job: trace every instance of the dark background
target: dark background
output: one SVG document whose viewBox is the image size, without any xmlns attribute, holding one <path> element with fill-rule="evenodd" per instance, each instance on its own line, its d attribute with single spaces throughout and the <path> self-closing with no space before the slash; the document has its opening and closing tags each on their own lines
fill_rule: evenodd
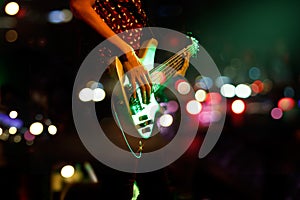
<svg viewBox="0 0 300 200">
<path fill-rule="evenodd" d="M 300 79 L 299 66 L 300 2 L 293 0 L 280 1 L 262 0 L 242 1 L 214 0 L 210 1 L 194 0 L 159 0 L 143 2 L 151 22 L 151 25 L 169 28 L 185 33 L 192 32 L 211 56 L 223 75 L 232 75 L 233 84 L 250 82 L 247 73 L 249 66 L 258 66 L 261 70 L 264 78 L 272 81 L 273 85 L 272 90 L 266 94 L 250 98 L 249 102 L 268 102 L 275 107 L 278 100 L 283 97 L 284 88 L 288 86 L 294 88 L 296 105 L 294 109 L 285 113 L 283 118 L 279 120 L 272 119 L 269 114 L 244 114 L 238 119 L 229 112 L 225 126 L 220 139 L 213 151 L 204 159 L 197 159 L 197 141 L 195 141 L 196 149 L 192 148 L 185 156 L 171 166 L 175 172 L 174 186 L 178 192 L 199 199 L 299 199 L 299 144 L 300 140 L 299 113 L 299 87 Z M 44 119 L 50 119 L 58 128 L 58 132 L 55 136 L 43 135 L 37 138 L 31 146 L 22 141 L 16 144 L 11 139 L 0 141 L 5 164 L 1 173 L 7 182 L 3 185 L 13 184 L 17 186 L 11 192 L 20 191 L 22 181 L 28 183 L 27 192 L 28 199 L 49 199 L 50 171 L 58 163 L 79 163 L 89 159 L 90 155 L 80 142 L 73 124 L 71 105 L 72 86 L 78 69 L 77 55 L 79 38 L 76 20 L 60 24 L 52 24 L 47 21 L 47 15 L 51 10 L 69 8 L 68 1 L 42 0 L 17 1 L 26 13 L 22 16 L 15 16 L 17 23 L 13 28 L 0 28 L 0 111 L 6 113 L 16 109 L 26 128 L 34 121 L 37 114 L 43 115 Z M 18 39 L 13 43 L 5 41 L 5 33 L 11 29 L 18 31 Z M 4 6 L 8 1 L 0 1 L 0 21 L 7 17 L 4 11 Z M 240 63 L 234 74 L 228 72 L 227 67 L 233 65 L 235 60 Z"/>
</svg>

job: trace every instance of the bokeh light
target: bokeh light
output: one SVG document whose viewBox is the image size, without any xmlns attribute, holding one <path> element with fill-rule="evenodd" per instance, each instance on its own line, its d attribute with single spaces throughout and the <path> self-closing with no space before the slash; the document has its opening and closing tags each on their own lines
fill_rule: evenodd
<svg viewBox="0 0 300 200">
<path fill-rule="evenodd" d="M 11 127 L 9 128 L 9 132 L 12 136 L 13 135 L 17 133 L 17 128 L 15 127 Z"/>
<path fill-rule="evenodd" d="M 82 89 L 79 93 L 79 99 L 84 102 L 86 102 L 91 101 L 94 97 L 94 93 L 92 89 L 88 88 L 86 88 Z"/>
<path fill-rule="evenodd" d="M 69 178 L 73 176 L 75 172 L 75 168 L 71 165 L 64 165 L 66 166 L 62 167 L 61 172 L 61 176 L 65 178 Z"/>
<path fill-rule="evenodd" d="M 48 125 L 48 130 L 49 134 L 54 135 L 57 133 L 57 129 L 56 126 L 52 125 L 50 125 L 49 127 Z"/>
<path fill-rule="evenodd" d="M 18 39 L 18 33 L 14 30 L 9 30 L 5 33 L 5 37 L 6 41 L 11 43 L 14 42 Z"/>
<path fill-rule="evenodd" d="M 179 106 L 177 102 L 173 100 L 172 100 L 168 102 L 167 105 L 167 112 L 170 113 L 174 113 L 178 110 Z"/>
<path fill-rule="evenodd" d="M 202 108 L 202 104 L 199 102 L 195 100 L 191 100 L 186 104 L 186 108 L 187 112 L 193 115 L 199 114 L 201 112 Z"/>
<path fill-rule="evenodd" d="M 235 93 L 237 97 L 242 98 L 249 98 L 247 97 L 251 96 L 252 90 L 251 92 L 251 88 L 248 85 L 244 84 L 240 84 L 236 86 L 235 89 Z"/>
<path fill-rule="evenodd" d="M 158 71 L 154 72 L 151 76 L 151 77 L 153 81 L 153 83 L 158 84 L 162 84 L 166 81 L 166 77 L 165 73 Z"/>
<path fill-rule="evenodd" d="M 24 134 L 24 139 L 27 141 L 33 141 L 35 139 L 35 135 L 31 134 L 30 131 L 27 130 Z"/>
<path fill-rule="evenodd" d="M 263 93 L 267 93 L 270 92 L 273 87 L 273 82 L 271 80 L 267 79 L 266 78 L 263 82 Z"/>
<path fill-rule="evenodd" d="M 182 82 L 179 82 L 177 86 L 177 90 L 180 94 L 185 95 L 189 93 L 191 89 L 191 87 L 189 83 L 185 81 L 180 81 Z"/>
<path fill-rule="evenodd" d="M 97 102 L 101 101 L 105 98 L 106 94 L 104 90 L 101 88 L 95 88 L 93 91 L 93 101 Z"/>
<path fill-rule="evenodd" d="M 248 72 L 249 76 L 250 79 L 255 80 L 259 79 L 261 75 L 261 70 L 257 67 L 251 67 Z"/>
<path fill-rule="evenodd" d="M 15 2 L 8 2 L 10 3 L 6 4 L 5 9 L 6 14 L 11 15 L 16 15 L 19 11 L 19 4 Z"/>
<path fill-rule="evenodd" d="M 3 133 L 3 130 L 0 126 L 0 135 L 4 134 Z"/>
<path fill-rule="evenodd" d="M 14 142 L 17 143 L 21 142 L 22 138 L 20 135 L 16 135 L 13 139 Z"/>
<path fill-rule="evenodd" d="M 289 86 L 288 86 L 284 88 L 284 96 L 287 97 L 293 98 L 295 96 L 295 92 L 293 88 Z"/>
<path fill-rule="evenodd" d="M 254 81 L 251 85 L 251 88 L 253 92 L 257 94 L 262 92 L 264 89 L 264 83 L 262 81 L 258 80 Z"/>
<path fill-rule="evenodd" d="M 11 111 L 9 114 L 10 118 L 13 119 L 17 118 L 18 114 L 18 112 L 16 111 Z"/>
<path fill-rule="evenodd" d="M 222 97 L 219 93 L 215 92 L 211 92 L 207 94 L 206 98 L 206 102 L 211 105 L 213 105 L 221 103 L 222 99 Z"/>
<path fill-rule="evenodd" d="M 205 101 L 207 94 L 208 93 L 204 90 L 200 89 L 196 91 L 195 95 L 195 99 L 200 102 L 201 102 Z"/>
<path fill-rule="evenodd" d="M 196 76 L 195 83 L 196 87 L 201 88 L 206 90 L 210 89 L 213 85 L 213 81 L 210 77 L 202 76 L 198 76 L 197 78 Z"/>
<path fill-rule="evenodd" d="M 295 104 L 295 100 L 289 97 L 283 97 L 285 98 L 281 98 L 278 102 L 278 107 L 283 111 L 288 111 L 294 108 Z"/>
<path fill-rule="evenodd" d="M 159 120 L 159 122 L 160 126 L 164 127 L 168 127 L 172 125 L 173 121 L 173 119 L 172 115 L 168 114 L 165 114 L 161 116 Z"/>
<path fill-rule="evenodd" d="M 223 96 L 227 98 L 231 98 L 235 96 L 235 86 L 231 84 L 224 84 L 222 87 L 221 85 L 220 92 Z"/>
<path fill-rule="evenodd" d="M 62 9 L 64 10 L 54 10 L 49 12 L 48 15 L 48 21 L 51 23 L 57 24 L 60 23 L 64 23 L 68 22 L 72 20 L 73 16 L 71 11 L 67 9 Z"/>
<path fill-rule="evenodd" d="M 218 88 L 220 88 L 225 84 L 230 84 L 231 83 L 231 79 L 229 77 L 225 76 L 219 76 L 217 79 L 216 77 L 215 84 Z"/>
<path fill-rule="evenodd" d="M 33 123 L 32 123 L 29 129 L 29 131 L 32 133 L 30 134 L 36 135 L 40 135 L 43 131 L 43 124 L 39 122 L 35 122 Z"/>
<path fill-rule="evenodd" d="M 273 108 L 271 111 L 271 117 L 274 119 L 278 119 L 282 118 L 283 115 L 283 111 L 279 108 Z"/>
<path fill-rule="evenodd" d="M 236 114 L 240 114 L 244 112 L 246 107 L 245 103 L 243 102 L 245 101 L 239 100 L 235 100 L 234 102 L 233 100 L 231 107 L 232 111 Z"/>
</svg>

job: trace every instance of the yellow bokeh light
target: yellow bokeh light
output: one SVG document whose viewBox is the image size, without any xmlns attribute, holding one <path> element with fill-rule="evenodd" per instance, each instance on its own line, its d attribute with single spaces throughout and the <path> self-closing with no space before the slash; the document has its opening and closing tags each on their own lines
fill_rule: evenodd
<svg viewBox="0 0 300 200">
<path fill-rule="evenodd" d="M 13 119 L 17 118 L 18 114 L 17 111 L 11 111 L 9 114 L 10 118 Z"/>
<path fill-rule="evenodd" d="M 10 127 L 9 129 L 9 133 L 12 134 L 12 135 L 17 133 L 17 128 L 15 127 Z"/>
<path fill-rule="evenodd" d="M 71 165 L 65 165 L 61 170 L 61 176 L 65 178 L 69 178 L 73 176 L 75 172 L 75 168 Z"/>
<path fill-rule="evenodd" d="M 16 15 L 19 11 L 19 7 L 18 3 L 14 2 L 10 2 L 5 6 L 5 10 L 6 14 L 11 15 Z"/>
<path fill-rule="evenodd" d="M 205 101 L 207 94 L 205 90 L 200 89 L 196 91 L 195 95 L 195 99 L 200 102 L 201 102 Z"/>
<path fill-rule="evenodd" d="M 43 126 L 40 122 L 36 122 L 32 124 L 31 125 L 29 130 L 31 134 L 36 135 L 40 135 L 43 131 Z"/>
<path fill-rule="evenodd" d="M 52 125 L 51 124 L 48 128 L 48 130 L 49 134 L 54 135 L 57 133 L 57 129 L 56 126 Z"/>
<path fill-rule="evenodd" d="M 8 30 L 5 34 L 5 38 L 7 42 L 11 42 L 11 43 L 16 41 L 18 37 L 18 33 L 14 30 Z"/>
</svg>

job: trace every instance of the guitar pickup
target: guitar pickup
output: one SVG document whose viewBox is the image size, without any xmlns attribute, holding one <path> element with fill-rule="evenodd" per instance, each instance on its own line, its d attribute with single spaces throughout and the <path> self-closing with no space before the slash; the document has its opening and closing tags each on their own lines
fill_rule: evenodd
<svg viewBox="0 0 300 200">
<path fill-rule="evenodd" d="M 148 119 L 148 116 L 146 115 L 141 116 L 139 117 L 139 121 L 143 121 Z"/>
<path fill-rule="evenodd" d="M 143 129 L 142 130 L 143 135 L 145 133 L 151 132 L 150 131 L 152 130 L 148 127 L 147 127 Z"/>
<path fill-rule="evenodd" d="M 138 129 L 148 126 L 147 125 L 153 124 L 153 121 L 151 120 L 147 120 L 149 121 L 146 121 L 137 125 L 136 126 L 137 130 Z"/>
</svg>

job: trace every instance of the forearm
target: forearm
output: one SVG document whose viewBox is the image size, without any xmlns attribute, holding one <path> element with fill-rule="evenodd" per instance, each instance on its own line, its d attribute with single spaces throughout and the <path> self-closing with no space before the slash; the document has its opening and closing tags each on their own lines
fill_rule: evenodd
<svg viewBox="0 0 300 200">
<path fill-rule="evenodd" d="M 116 46 L 123 52 L 125 53 L 133 50 L 131 46 L 126 43 L 126 42 L 116 35 L 116 34 L 103 20 L 95 11 L 92 6 L 92 1 L 84 0 L 70 0 L 70 7 L 75 17 L 83 21 L 91 27 L 104 38 L 107 39 Z"/>
</svg>

